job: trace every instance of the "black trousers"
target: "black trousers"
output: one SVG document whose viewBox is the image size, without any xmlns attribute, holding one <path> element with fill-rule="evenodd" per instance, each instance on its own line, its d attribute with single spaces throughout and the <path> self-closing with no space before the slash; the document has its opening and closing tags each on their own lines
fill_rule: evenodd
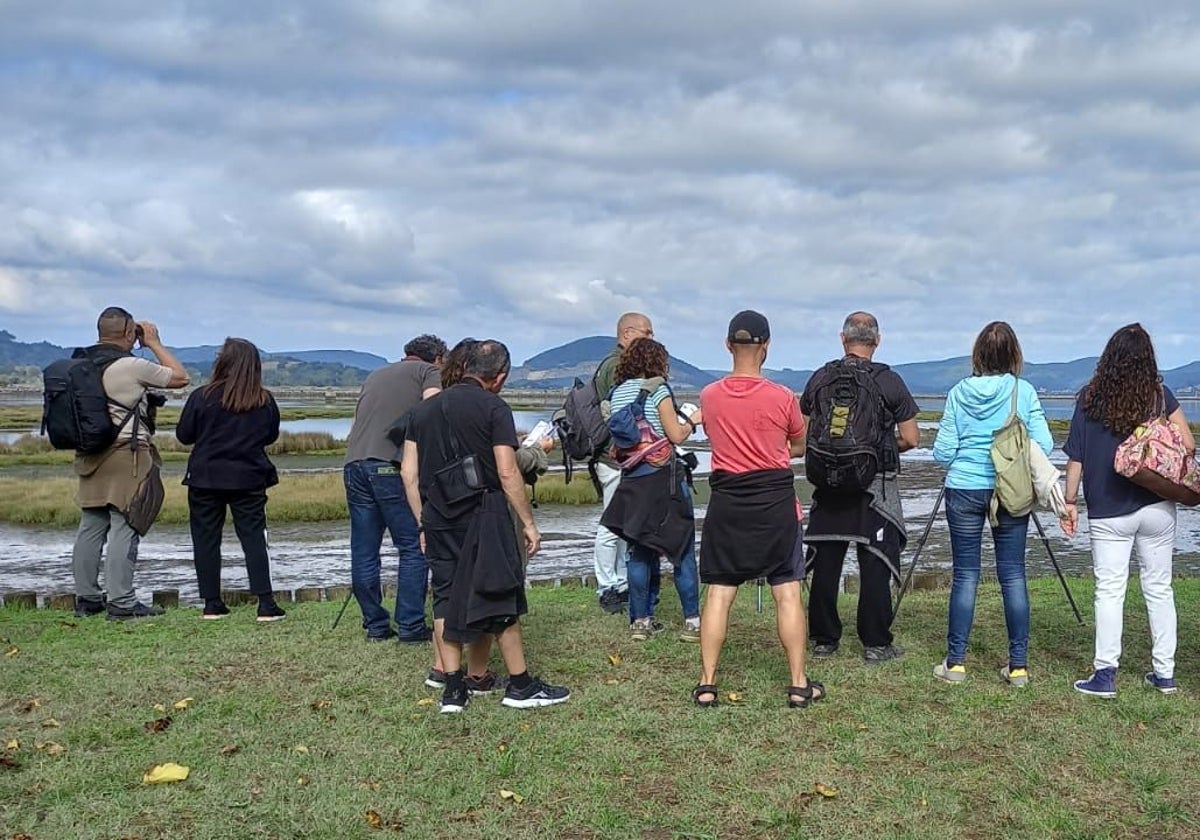
<svg viewBox="0 0 1200 840">
<path fill-rule="evenodd" d="M 206 600 L 220 598 L 221 543 L 227 508 L 232 514 L 236 533 L 243 549 L 252 594 L 260 596 L 272 594 L 267 543 L 265 509 L 267 498 L 265 491 L 229 491 L 188 488 L 189 515 L 194 559 L 200 597 Z"/>
<path fill-rule="evenodd" d="M 830 644 L 839 642 L 842 635 L 842 624 L 838 611 L 838 590 L 848 542 L 814 541 L 809 543 L 812 574 L 809 603 L 809 620 L 810 636 L 815 644 Z M 892 643 L 891 573 L 886 563 L 870 552 L 866 545 L 856 544 L 860 576 L 857 615 L 857 632 L 864 647 L 882 647 Z"/>
</svg>

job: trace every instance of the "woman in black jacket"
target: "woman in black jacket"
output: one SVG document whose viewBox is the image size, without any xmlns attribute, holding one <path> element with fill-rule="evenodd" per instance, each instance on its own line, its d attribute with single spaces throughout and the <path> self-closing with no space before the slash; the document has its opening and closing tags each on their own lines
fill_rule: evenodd
<svg viewBox="0 0 1200 840">
<path fill-rule="evenodd" d="M 216 358 L 210 382 L 190 395 L 181 415 L 175 434 L 180 443 L 193 445 L 183 482 L 188 488 L 189 517 L 200 597 L 204 599 L 203 619 L 218 619 L 230 613 L 220 596 L 221 542 L 227 507 L 232 512 L 235 529 L 244 552 L 251 591 L 259 598 L 257 621 L 268 622 L 283 619 L 286 613 L 276 604 L 271 587 L 266 526 L 266 489 L 278 483 L 277 471 L 264 450 L 279 437 L 280 415 L 272 394 L 263 387 L 259 350 L 250 341 L 228 337 Z"/>
</svg>

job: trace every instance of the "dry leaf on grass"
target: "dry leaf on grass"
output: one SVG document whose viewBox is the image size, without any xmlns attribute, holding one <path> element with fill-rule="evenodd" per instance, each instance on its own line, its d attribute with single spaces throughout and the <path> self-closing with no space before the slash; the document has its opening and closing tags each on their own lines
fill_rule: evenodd
<svg viewBox="0 0 1200 840">
<path fill-rule="evenodd" d="M 190 697 L 186 697 L 172 704 L 173 711 L 182 711 L 187 710 L 192 702 L 194 702 L 194 698 Z"/>
<path fill-rule="evenodd" d="M 221 748 L 220 755 L 226 757 L 232 756 L 240 751 L 240 747 L 235 744 L 227 744 Z"/>
<path fill-rule="evenodd" d="M 314 711 L 320 711 L 332 707 L 334 701 L 326 699 L 319 699 L 310 704 L 310 708 Z"/>
<path fill-rule="evenodd" d="M 35 749 L 39 751 L 45 751 L 48 755 L 55 756 L 61 755 L 66 752 L 66 748 L 55 742 L 36 742 Z"/>
<path fill-rule="evenodd" d="M 605 682 L 606 685 L 619 685 L 621 680 L 616 679 L 607 679 Z"/>
<path fill-rule="evenodd" d="M 435 701 L 431 698 L 423 698 L 418 700 L 416 704 L 419 706 L 429 706 L 434 705 Z"/>
<path fill-rule="evenodd" d="M 5 653 L 5 657 L 11 657 L 17 655 L 20 651 L 19 647 L 14 645 L 9 647 Z"/>
<path fill-rule="evenodd" d="M 300 754 L 309 754 L 309 748 L 304 745 L 298 745 L 293 748 L 293 752 Z"/>
<path fill-rule="evenodd" d="M 172 719 L 168 716 L 149 721 L 144 724 L 145 731 L 152 733 L 160 733 L 166 730 L 172 723 Z"/>
<path fill-rule="evenodd" d="M 300 775 L 297 780 L 297 784 L 300 786 L 307 786 L 310 782 L 310 777 L 306 775 Z"/>
<path fill-rule="evenodd" d="M 42 704 L 38 698 L 34 697 L 24 702 L 18 707 L 18 711 L 23 714 L 28 714 L 41 707 Z"/>
<path fill-rule="evenodd" d="M 814 787 L 815 792 L 825 798 L 836 798 L 839 794 L 838 789 L 823 784 L 823 783 L 817 782 Z"/>
<path fill-rule="evenodd" d="M 736 704 L 744 701 L 744 695 L 737 692 L 730 692 L 726 694 L 727 702 Z"/>
<path fill-rule="evenodd" d="M 5 749 L 13 751 L 20 749 L 20 744 L 19 740 L 15 739 L 11 739 L 6 741 L 5 745 Z"/>
<path fill-rule="evenodd" d="M 364 817 L 369 827 L 374 829 L 378 829 L 382 828 L 382 819 L 379 813 L 374 810 L 369 810 L 365 812 Z"/>
<path fill-rule="evenodd" d="M 143 775 L 143 784 L 158 784 L 178 782 L 187 779 L 190 771 L 188 767 L 169 762 L 164 764 L 154 766 Z"/>
<path fill-rule="evenodd" d="M 608 656 L 608 660 L 611 665 L 615 667 L 621 665 L 623 660 L 620 653 L 613 653 Z"/>
<path fill-rule="evenodd" d="M 524 801 L 525 797 L 520 794 L 510 790 L 502 789 L 499 792 L 500 797 L 505 800 L 511 800 L 515 803 L 519 804 Z"/>
<path fill-rule="evenodd" d="M 157 703 L 152 706 L 152 710 L 159 713 L 166 713 L 166 705 L 159 703 Z"/>
<path fill-rule="evenodd" d="M 47 718 L 41 722 L 41 727 L 45 729 L 60 728 L 61 724 L 57 720 L 53 718 Z"/>
</svg>

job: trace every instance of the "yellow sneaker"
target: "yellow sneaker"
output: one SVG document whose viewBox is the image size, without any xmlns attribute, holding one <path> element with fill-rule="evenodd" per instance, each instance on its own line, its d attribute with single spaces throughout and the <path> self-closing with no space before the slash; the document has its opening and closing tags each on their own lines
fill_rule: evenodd
<svg viewBox="0 0 1200 840">
<path fill-rule="evenodd" d="M 952 683 L 957 683 L 965 681 L 967 675 L 965 665 L 961 664 L 949 665 L 945 660 L 934 667 L 933 672 L 935 676 L 944 681 Z"/>
<path fill-rule="evenodd" d="M 1016 687 L 1024 687 L 1029 683 L 1028 669 L 1025 667 L 1012 668 L 1005 666 L 1000 671 L 1001 678 L 1011 686 Z"/>
</svg>

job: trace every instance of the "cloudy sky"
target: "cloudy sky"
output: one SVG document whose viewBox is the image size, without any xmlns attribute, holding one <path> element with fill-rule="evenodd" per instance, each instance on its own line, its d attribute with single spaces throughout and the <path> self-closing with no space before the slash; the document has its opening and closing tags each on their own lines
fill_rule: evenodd
<svg viewBox="0 0 1200 840">
<path fill-rule="evenodd" d="M 172 345 L 216 343 L 233 333 L 271 350 L 346 347 L 396 357 L 405 338 L 423 331 L 505 338 L 519 359 L 578 336 L 609 332 L 622 310 L 645 310 L 675 355 L 706 366 L 722 365 L 724 323 L 741 307 L 760 308 L 774 323 L 773 366 L 808 367 L 834 355 L 841 318 L 853 308 L 873 309 L 886 333 L 881 357 L 896 362 L 960 355 L 987 320 L 1009 319 L 1035 362 L 1097 354 L 1111 330 L 1136 318 L 1152 329 L 1164 367 L 1200 358 L 1200 19 L 1191 3 L 1115 0 L 1008 0 L 651 2 L 628 0 L 173 2 L 0 0 L 0 325 L 26 341 L 87 342 L 99 308 L 115 302 L 158 324 Z"/>
</svg>

